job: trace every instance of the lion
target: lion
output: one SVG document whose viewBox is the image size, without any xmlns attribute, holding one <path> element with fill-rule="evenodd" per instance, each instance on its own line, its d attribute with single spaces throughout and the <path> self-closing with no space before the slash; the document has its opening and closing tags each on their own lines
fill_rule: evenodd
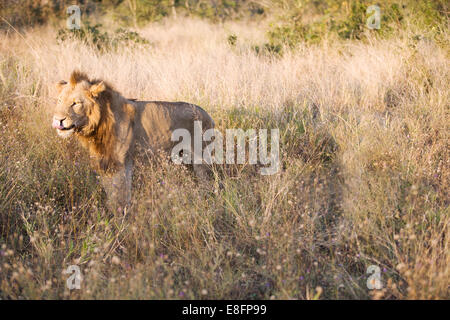
<svg viewBox="0 0 450 320">
<path fill-rule="evenodd" d="M 159 151 L 170 152 L 175 143 L 171 138 L 175 129 L 186 129 L 194 137 L 194 121 L 201 121 L 203 131 L 214 128 L 214 122 L 208 113 L 199 106 L 183 102 L 145 101 L 138 101 L 134 99 L 126 99 L 107 82 L 99 79 L 89 79 L 85 73 L 76 70 L 71 73 L 69 82 L 62 80 L 57 83 L 58 98 L 52 124 L 60 137 L 65 138 L 74 135 L 84 148 L 88 151 L 94 167 L 100 175 L 103 187 L 107 195 L 108 206 L 117 210 L 123 210 L 130 205 L 133 165 L 139 149 L 138 145 L 154 153 Z M 204 163 L 193 165 L 194 173 L 203 180 L 207 174 L 208 166 Z M 195 149 L 192 144 L 191 150 L 194 154 Z"/>
</svg>

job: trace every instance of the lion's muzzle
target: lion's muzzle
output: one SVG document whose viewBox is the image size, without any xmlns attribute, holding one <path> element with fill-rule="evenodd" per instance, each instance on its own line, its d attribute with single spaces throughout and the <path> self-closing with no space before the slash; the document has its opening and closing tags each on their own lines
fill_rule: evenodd
<svg viewBox="0 0 450 320">
<path fill-rule="evenodd" d="M 64 122 L 65 118 L 63 119 L 57 120 L 59 119 L 54 118 L 52 123 L 52 127 L 58 129 L 62 130 L 63 128 L 64 130 L 63 120 Z"/>
<path fill-rule="evenodd" d="M 54 118 L 52 123 L 52 127 L 57 129 L 60 130 L 70 130 L 74 128 L 74 124 L 71 125 L 67 127 L 65 127 L 63 121 L 67 118 L 59 119 Z"/>
</svg>

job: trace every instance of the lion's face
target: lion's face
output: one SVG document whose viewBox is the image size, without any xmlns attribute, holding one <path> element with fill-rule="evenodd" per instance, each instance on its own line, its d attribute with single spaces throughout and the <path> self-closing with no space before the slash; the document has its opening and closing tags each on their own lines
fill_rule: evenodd
<svg viewBox="0 0 450 320">
<path fill-rule="evenodd" d="M 92 130 L 93 123 L 99 116 L 98 112 L 96 112 L 95 99 L 104 88 L 103 83 L 93 84 L 92 85 L 87 81 L 83 80 L 75 83 L 68 83 L 64 81 L 60 81 L 57 85 L 59 92 L 58 100 L 53 118 L 52 126 L 56 129 L 59 136 L 66 138 L 77 132 L 82 134 Z"/>
</svg>

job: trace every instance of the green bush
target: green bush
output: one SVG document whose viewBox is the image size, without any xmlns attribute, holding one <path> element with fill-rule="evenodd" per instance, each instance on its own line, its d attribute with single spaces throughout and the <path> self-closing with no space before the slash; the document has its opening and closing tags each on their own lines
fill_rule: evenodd
<svg viewBox="0 0 450 320">
<path fill-rule="evenodd" d="M 237 36 L 233 34 L 231 35 L 229 35 L 227 39 L 228 42 L 230 46 L 235 46 L 237 42 Z"/>
<path fill-rule="evenodd" d="M 114 19 L 120 22 L 125 25 L 132 25 L 135 27 L 142 25 L 146 23 L 159 20 L 166 16 L 168 16 L 172 5 L 172 0 L 131 0 L 129 1 L 118 1 L 120 4 L 114 7 L 114 11 L 113 15 Z"/>
<path fill-rule="evenodd" d="M 255 44 L 252 48 L 257 55 L 266 55 L 281 56 L 283 52 L 282 50 L 282 46 L 279 44 L 267 43 L 261 46 Z"/>
<path fill-rule="evenodd" d="M 59 29 L 57 35 L 57 41 L 61 43 L 68 40 L 75 40 L 94 47 L 101 51 L 116 50 L 119 46 L 126 45 L 145 45 L 149 44 L 149 41 L 142 37 L 136 32 L 121 28 L 117 29 L 113 34 L 109 34 L 100 30 L 102 24 L 97 24 L 93 26 L 86 24 L 80 29 Z"/>
<path fill-rule="evenodd" d="M 240 18 L 244 16 L 262 16 L 265 12 L 262 6 L 255 2 L 243 0 L 133 0 L 129 1 L 111 0 L 103 4 L 106 7 L 114 6 L 114 18 L 124 24 L 137 26 L 150 22 L 159 20 L 167 16 L 180 14 L 196 16 L 216 22 Z"/>
<path fill-rule="evenodd" d="M 30 0 L 2 0 L 0 3 L 0 30 L 9 28 L 9 24 L 10 24 L 16 27 L 29 26 L 33 26 L 37 24 L 42 24 L 45 20 L 49 13 L 49 6 L 45 5 L 38 5 L 36 1 Z"/>
<path fill-rule="evenodd" d="M 366 11 L 369 6 L 377 3 L 367 0 L 335 1 L 325 0 L 321 1 L 305 0 L 289 0 L 287 1 L 275 1 L 282 9 L 282 13 L 276 24 L 272 24 L 268 34 L 269 44 L 284 44 L 294 48 L 299 42 L 316 43 L 328 38 L 351 39 L 359 40 L 364 39 L 367 34 L 375 34 L 379 36 L 387 37 L 397 34 L 396 30 L 406 27 L 405 16 L 414 25 L 427 30 L 441 30 L 446 21 L 447 6 L 442 0 L 437 0 L 421 3 L 414 1 L 403 1 L 389 0 L 378 4 L 381 10 L 381 28 L 371 30 L 365 25 L 369 16 Z"/>
<path fill-rule="evenodd" d="M 53 21 L 63 20 L 67 17 L 66 8 L 75 3 L 80 7 L 83 20 L 87 17 L 96 17 L 108 15 L 116 21 L 125 26 L 139 27 L 147 23 L 160 20 L 165 17 L 178 14 L 201 17 L 216 22 L 245 17 L 261 16 L 265 15 L 265 10 L 259 3 L 246 0 L 81 0 L 73 3 L 62 0 L 43 1 L 29 0 L 1 0 L 0 5 L 0 16 L 7 20 L 0 19 L 0 28 L 8 29 L 10 24 L 15 27 L 31 27 L 38 24 L 43 24 Z"/>
</svg>

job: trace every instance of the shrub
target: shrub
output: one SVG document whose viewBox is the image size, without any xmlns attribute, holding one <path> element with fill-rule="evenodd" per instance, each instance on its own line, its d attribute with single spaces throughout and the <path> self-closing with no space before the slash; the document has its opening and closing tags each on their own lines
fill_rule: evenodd
<svg viewBox="0 0 450 320">
<path fill-rule="evenodd" d="M 370 30 L 366 27 L 367 15 L 366 10 L 374 2 L 366 0 L 345 1 L 305 1 L 294 0 L 290 1 L 275 1 L 279 4 L 282 3 L 282 13 L 277 23 L 272 25 L 268 33 L 269 43 L 274 44 L 282 43 L 294 48 L 299 42 L 316 43 L 328 38 L 353 39 L 359 40 L 365 38 L 365 34 L 372 33 L 385 37 L 396 34 L 396 30 L 402 27 L 406 17 L 416 25 L 428 30 L 439 29 L 445 22 L 446 5 L 440 0 L 431 1 L 425 4 L 412 1 L 387 1 L 379 4 L 381 11 L 381 29 Z"/>
<path fill-rule="evenodd" d="M 67 40 L 75 40 L 94 47 L 101 51 L 116 50 L 119 46 L 128 45 L 145 45 L 149 44 L 149 41 L 142 37 L 136 32 L 121 28 L 117 29 L 113 34 L 109 34 L 100 30 L 102 24 L 97 24 L 93 26 L 86 24 L 80 29 L 59 29 L 57 33 L 57 41 L 61 43 Z"/>
<path fill-rule="evenodd" d="M 235 46 L 237 42 L 237 36 L 233 34 L 231 35 L 229 35 L 227 39 L 228 42 L 230 46 Z"/>
<path fill-rule="evenodd" d="M 45 18 L 49 10 L 48 6 L 37 5 L 36 1 L 30 0 L 18 1 L 20 0 L 2 0 L 0 3 L 0 30 L 3 28 L 8 28 L 10 24 L 17 27 L 28 26 L 32 26 L 38 24 L 42 24 L 46 20 Z"/>
</svg>

